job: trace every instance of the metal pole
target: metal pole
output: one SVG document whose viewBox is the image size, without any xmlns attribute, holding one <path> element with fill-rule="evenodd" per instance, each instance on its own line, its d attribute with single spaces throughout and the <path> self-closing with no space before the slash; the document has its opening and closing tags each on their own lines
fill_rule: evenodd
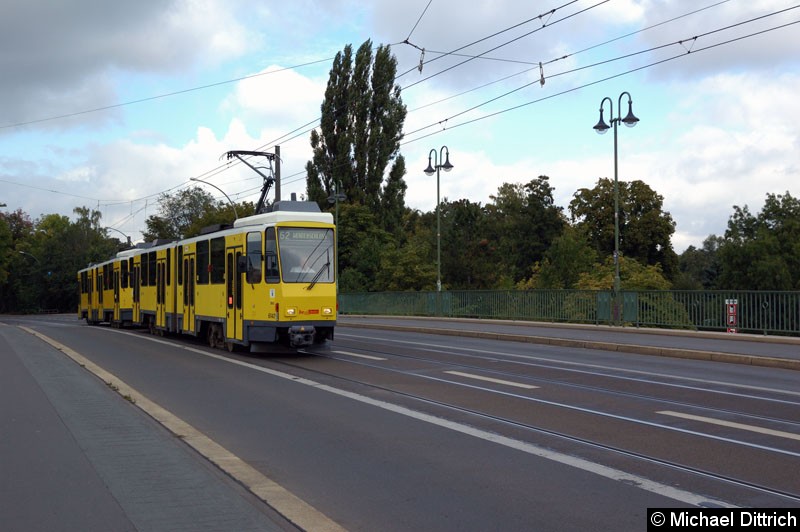
<svg viewBox="0 0 800 532">
<path fill-rule="evenodd" d="M 618 173 L 618 156 L 617 129 L 619 117 L 612 119 L 614 131 L 614 212 L 615 234 L 614 262 L 615 268 L 614 286 L 615 298 L 619 291 L 621 285 L 619 267 L 619 196 Z"/>
<path fill-rule="evenodd" d="M 440 170 L 441 164 L 436 164 L 437 180 L 437 292 L 441 292 L 441 245 L 440 222 Z"/>
<path fill-rule="evenodd" d="M 276 144 L 275 149 L 275 202 L 281 201 L 281 167 L 280 150 L 280 146 Z"/>
</svg>

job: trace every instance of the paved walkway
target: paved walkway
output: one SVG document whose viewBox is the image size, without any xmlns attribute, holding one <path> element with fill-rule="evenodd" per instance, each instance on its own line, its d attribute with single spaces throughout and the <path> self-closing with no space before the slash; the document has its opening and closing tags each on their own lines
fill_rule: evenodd
<svg viewBox="0 0 800 532">
<path fill-rule="evenodd" d="M 0 323 L 0 523 L 0 529 L 7 532 L 56 531 L 261 531 L 292 530 L 282 518 L 142 412 L 61 353 L 20 329 Z"/>
<path fill-rule="evenodd" d="M 681 330 L 652 329 L 595 325 L 567 324 L 495 320 L 404 317 L 340 315 L 336 325 L 344 327 L 378 328 L 427 333 L 507 340 L 570 347 L 607 350 L 661 356 L 667 356 L 800 370 L 800 338 Z"/>
</svg>

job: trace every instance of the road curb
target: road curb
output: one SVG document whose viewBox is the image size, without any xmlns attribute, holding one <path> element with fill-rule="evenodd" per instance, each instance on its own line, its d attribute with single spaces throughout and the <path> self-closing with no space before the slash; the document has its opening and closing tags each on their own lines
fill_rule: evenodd
<svg viewBox="0 0 800 532">
<path fill-rule="evenodd" d="M 316 509 L 257 470 L 200 431 L 151 400 L 116 376 L 72 349 L 47 336 L 29 327 L 19 326 L 20 329 L 36 337 L 62 353 L 89 372 L 104 382 L 114 391 L 147 414 L 167 430 L 239 483 L 289 521 L 302 530 L 318 530 L 326 532 L 345 532 L 343 528 Z"/>
</svg>

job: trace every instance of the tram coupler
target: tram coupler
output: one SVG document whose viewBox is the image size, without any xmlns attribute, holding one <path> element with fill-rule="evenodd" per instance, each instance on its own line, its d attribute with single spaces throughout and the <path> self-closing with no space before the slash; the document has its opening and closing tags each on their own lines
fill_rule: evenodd
<svg viewBox="0 0 800 532">
<path fill-rule="evenodd" d="M 314 326 L 304 325 L 291 326 L 288 331 L 289 335 L 290 345 L 293 347 L 301 347 L 310 345 L 314 342 L 315 330 Z"/>
</svg>

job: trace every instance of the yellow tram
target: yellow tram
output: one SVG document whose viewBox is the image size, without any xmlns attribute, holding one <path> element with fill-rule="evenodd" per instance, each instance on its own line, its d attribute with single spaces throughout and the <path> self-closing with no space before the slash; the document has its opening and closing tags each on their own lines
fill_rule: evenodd
<svg viewBox="0 0 800 532">
<path fill-rule="evenodd" d="M 106 322 L 118 327 L 126 325 L 143 326 L 158 334 L 180 333 L 203 337 L 214 347 L 250 346 L 251 352 L 266 344 L 280 343 L 295 348 L 322 343 L 333 337 L 337 316 L 334 225 L 331 213 L 322 213 L 314 202 L 282 201 L 274 203 L 272 211 L 236 220 L 233 225 L 179 241 L 158 241 L 120 252 L 113 259 L 90 266 L 78 272 L 80 298 L 78 316 L 91 324 Z"/>
</svg>

